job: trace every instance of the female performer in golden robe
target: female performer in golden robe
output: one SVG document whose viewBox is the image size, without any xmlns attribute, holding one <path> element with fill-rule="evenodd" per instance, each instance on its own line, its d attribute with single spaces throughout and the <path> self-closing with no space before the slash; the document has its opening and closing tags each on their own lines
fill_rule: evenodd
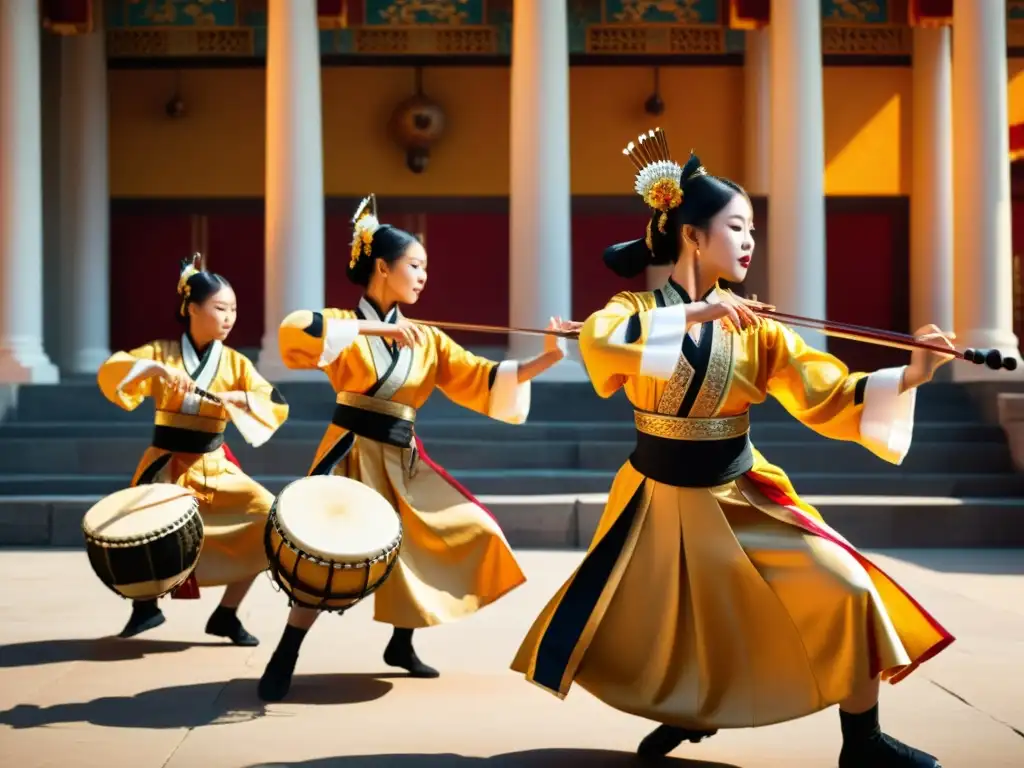
<svg viewBox="0 0 1024 768">
<path fill-rule="evenodd" d="M 614 708 L 661 723 L 639 746 L 642 756 L 665 755 L 685 740 L 697 742 L 721 729 L 760 726 L 794 719 L 839 703 L 843 742 L 839 767 L 938 766 L 936 760 L 881 733 L 878 723 L 879 678 L 896 683 L 954 640 L 913 598 L 833 529 L 796 494 L 786 475 L 751 447 L 748 409 L 771 394 L 798 420 L 827 438 L 856 442 L 888 462 L 900 464 L 910 445 L 916 390 L 948 356 L 914 351 L 909 367 L 853 374 L 837 358 L 812 348 L 786 326 L 754 315 L 742 300 L 717 288 L 718 280 L 743 281 L 755 246 L 749 197 L 735 183 L 709 175 L 693 155 L 682 169 L 671 160 L 661 131 L 647 137 L 636 158 L 636 189 L 654 210 L 646 238 L 607 249 L 604 262 L 620 275 L 639 275 L 649 264 L 675 264 L 670 281 L 658 291 L 619 294 L 582 324 L 579 349 L 591 382 L 602 398 L 623 389 L 635 409 L 636 448 L 615 478 L 603 516 L 584 560 L 540 614 L 521 646 L 511 668 L 553 694 L 564 698 L 574 681 Z M 947 337 L 930 325 L 917 336 L 950 347 Z"/>
<path fill-rule="evenodd" d="M 545 351 L 532 360 L 493 362 L 470 353 L 436 328 L 418 325 L 404 318 L 398 304 L 415 304 L 427 280 L 427 252 L 413 235 L 377 220 L 373 195 L 364 200 L 353 219 L 355 228 L 348 278 L 367 289 L 356 310 L 297 311 L 283 320 L 278 338 L 282 357 L 288 368 L 323 369 L 337 393 L 337 406 L 308 474 L 337 474 L 364 482 L 388 499 L 401 516 L 404 532 L 396 564 L 389 577 L 374 594 L 376 620 L 395 627 L 383 661 L 419 677 L 436 677 L 439 673 L 419 660 L 412 646 L 412 630 L 457 620 L 493 602 L 526 581 L 502 533 L 489 511 L 428 457 L 412 431 L 416 412 L 436 388 L 460 406 L 508 423 L 521 424 L 529 413 L 530 381 L 563 357 L 554 337 L 547 337 Z M 286 697 L 302 641 L 319 612 L 294 605 L 281 640 L 259 683 L 259 696 L 270 702 Z M 561 321 L 552 319 L 552 327 L 561 327 Z"/>
<path fill-rule="evenodd" d="M 115 352 L 98 371 L 99 388 L 111 402 L 131 412 L 150 396 L 155 404 L 155 427 L 152 442 L 138 463 L 132 485 L 166 481 L 188 488 L 198 497 L 205 531 L 201 557 L 194 573 L 199 586 L 227 586 L 220 604 L 205 626 L 208 634 L 228 638 L 237 645 L 253 646 L 259 643 L 240 623 L 236 611 L 256 575 L 268 567 L 262 537 L 274 495 L 242 472 L 225 454 L 224 439 L 227 417 L 224 407 L 200 397 L 195 390 L 202 389 L 247 413 L 271 433 L 287 420 L 288 406 L 275 388 L 262 377 L 248 358 L 224 344 L 238 316 L 235 293 L 225 278 L 199 269 L 193 260 L 182 270 L 178 285 L 179 300 L 178 317 L 185 329 L 179 341 L 157 340 L 127 352 Z M 156 601 L 133 601 L 133 612 L 120 637 L 130 637 L 159 626 L 166 620 Z"/>
</svg>

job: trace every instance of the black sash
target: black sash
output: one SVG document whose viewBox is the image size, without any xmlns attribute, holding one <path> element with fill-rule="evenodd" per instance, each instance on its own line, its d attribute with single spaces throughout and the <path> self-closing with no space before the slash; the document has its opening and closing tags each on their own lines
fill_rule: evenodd
<svg viewBox="0 0 1024 768">
<path fill-rule="evenodd" d="M 332 423 L 360 437 L 402 448 L 410 448 L 414 442 L 414 422 L 396 417 L 343 404 L 337 404 L 332 417 Z"/>
<path fill-rule="evenodd" d="M 698 488 L 709 488 L 728 483 L 749 471 L 753 465 L 753 455 L 749 438 L 746 434 L 722 440 L 679 440 L 660 437 L 636 431 L 636 447 L 629 460 L 638 472 L 658 482 L 675 487 Z"/>
<path fill-rule="evenodd" d="M 179 453 L 204 454 L 213 452 L 224 443 L 224 433 L 211 433 L 175 427 L 157 425 L 154 429 L 151 445 L 159 449 Z"/>
</svg>

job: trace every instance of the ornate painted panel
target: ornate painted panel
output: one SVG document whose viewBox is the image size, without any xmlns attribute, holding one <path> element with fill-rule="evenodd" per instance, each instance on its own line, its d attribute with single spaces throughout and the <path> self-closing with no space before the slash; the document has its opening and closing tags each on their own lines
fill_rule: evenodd
<svg viewBox="0 0 1024 768">
<path fill-rule="evenodd" d="M 321 17 L 320 47 L 322 55 L 361 54 L 390 56 L 413 55 L 509 55 L 511 46 L 513 0 L 318 0 Z M 724 0 L 549 0 L 567 3 L 570 54 L 625 55 L 720 54 L 743 51 L 744 31 L 729 28 L 729 3 Z M 203 56 L 264 57 L 267 37 L 267 0 L 92 0 L 105 3 L 110 57 Z M 823 51 L 828 54 L 909 55 L 911 30 L 907 25 L 907 0 L 821 0 Z M 1008 41 L 1011 46 L 1024 45 L 1024 0 L 1007 0 Z"/>
<path fill-rule="evenodd" d="M 887 0 L 822 0 L 822 23 L 857 24 L 879 24 L 889 22 L 888 4 Z"/>
<path fill-rule="evenodd" d="M 831 54 L 851 54 L 881 56 L 892 55 L 909 55 L 911 51 L 911 29 L 906 25 L 906 3 L 894 3 L 890 0 L 822 0 L 823 52 Z M 895 15 L 893 5 L 902 6 L 900 16 Z"/>
<path fill-rule="evenodd" d="M 108 57 L 215 56 L 252 56 L 254 51 L 254 28 L 241 17 L 242 3 L 230 0 L 106 0 L 104 17 L 107 30 Z"/>
</svg>

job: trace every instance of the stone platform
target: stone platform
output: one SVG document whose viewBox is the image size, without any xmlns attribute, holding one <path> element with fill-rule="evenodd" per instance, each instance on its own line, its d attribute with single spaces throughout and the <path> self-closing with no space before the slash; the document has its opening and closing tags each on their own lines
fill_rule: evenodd
<svg viewBox="0 0 1024 768">
<path fill-rule="evenodd" d="M 579 561 L 579 552 L 520 552 L 528 583 L 468 620 L 417 632 L 418 652 L 443 672 L 438 680 L 412 680 L 384 666 L 380 656 L 391 630 L 372 621 L 372 605 L 366 601 L 344 617 L 326 616 L 311 632 L 298 667 L 290 702 L 263 706 L 255 694 L 256 683 L 280 635 L 287 611 L 282 597 L 261 577 L 239 612 L 247 627 L 264 641 L 258 648 L 236 648 L 203 635 L 203 624 L 219 598 L 219 590 L 205 590 L 200 601 L 166 601 L 167 624 L 140 638 L 117 640 L 107 636 L 120 630 L 130 609 L 96 580 L 82 552 L 0 550 L 0 765 L 22 768 L 412 768 L 623 768 L 642 765 L 631 753 L 651 724 L 606 707 L 577 686 L 563 702 L 522 680 L 507 668 L 532 619 Z M 882 724 L 895 735 L 940 757 L 944 768 L 1019 768 L 1024 762 L 1024 705 L 1019 682 L 1024 674 L 1024 551 L 912 551 L 875 555 L 876 562 L 903 585 L 958 638 L 952 646 L 896 686 L 882 686 Z M 681 747 L 661 766 L 682 768 L 822 768 L 835 765 L 840 743 L 837 713 L 831 709 L 791 723 L 751 730 L 726 730 L 702 744 Z"/>
<path fill-rule="evenodd" d="M 795 421 L 772 399 L 752 409 L 752 439 L 766 457 L 785 469 L 801 493 L 856 545 L 872 547 L 1024 547 L 1024 475 L 1016 473 L 1004 433 L 962 386 L 937 383 L 920 390 L 913 448 L 901 467 L 890 466 L 855 444 L 827 440 Z M 579 547 L 587 544 L 614 474 L 633 448 L 632 410 L 623 396 L 599 399 L 588 384 L 535 383 L 530 421 L 521 427 L 501 424 L 459 408 L 437 392 L 418 415 L 417 430 L 431 456 L 493 509 L 515 547 Z M 0 426 L 0 544 L 82 546 L 79 523 L 85 510 L 103 495 L 126 486 L 153 427 L 151 404 L 129 414 L 107 402 L 91 380 L 50 387 L 22 387 Z M 247 471 L 274 492 L 306 472 L 333 406 L 333 394 L 326 384 L 294 383 L 281 386 L 292 407 L 290 420 L 266 446 L 253 450 L 230 428 L 227 441 Z"/>
</svg>

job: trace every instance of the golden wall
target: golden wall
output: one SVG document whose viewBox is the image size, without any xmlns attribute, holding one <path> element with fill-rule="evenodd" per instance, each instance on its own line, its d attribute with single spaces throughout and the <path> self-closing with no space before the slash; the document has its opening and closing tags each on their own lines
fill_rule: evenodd
<svg viewBox="0 0 1024 768">
<path fill-rule="evenodd" d="M 431 68 L 424 71 L 424 89 L 447 111 L 448 131 L 434 150 L 428 172 L 418 176 L 406 171 L 403 153 L 391 143 L 384 128 L 392 107 L 413 92 L 414 82 L 411 68 L 334 67 L 322 69 L 325 187 L 327 195 L 476 196 L 505 196 L 509 186 L 509 69 L 504 67 Z M 177 73 L 167 70 L 112 70 L 109 75 L 111 194 L 117 197 L 246 197 L 263 195 L 265 82 L 263 69 L 188 70 Z M 653 85 L 650 67 L 572 67 L 570 80 L 572 177 L 574 195 L 618 195 L 631 193 L 631 166 L 619 153 L 626 140 L 656 123 L 666 128 L 678 155 L 693 146 L 712 172 L 743 180 L 743 71 L 741 67 L 678 67 L 661 69 L 661 91 L 667 108 L 661 118 L 650 118 L 641 108 Z M 910 181 L 911 71 L 908 67 L 832 67 L 824 69 L 827 195 L 899 195 L 908 193 Z M 1009 60 L 1009 121 L 1024 121 L 1024 59 Z M 187 116 L 173 121 L 163 113 L 178 76 Z"/>
</svg>

